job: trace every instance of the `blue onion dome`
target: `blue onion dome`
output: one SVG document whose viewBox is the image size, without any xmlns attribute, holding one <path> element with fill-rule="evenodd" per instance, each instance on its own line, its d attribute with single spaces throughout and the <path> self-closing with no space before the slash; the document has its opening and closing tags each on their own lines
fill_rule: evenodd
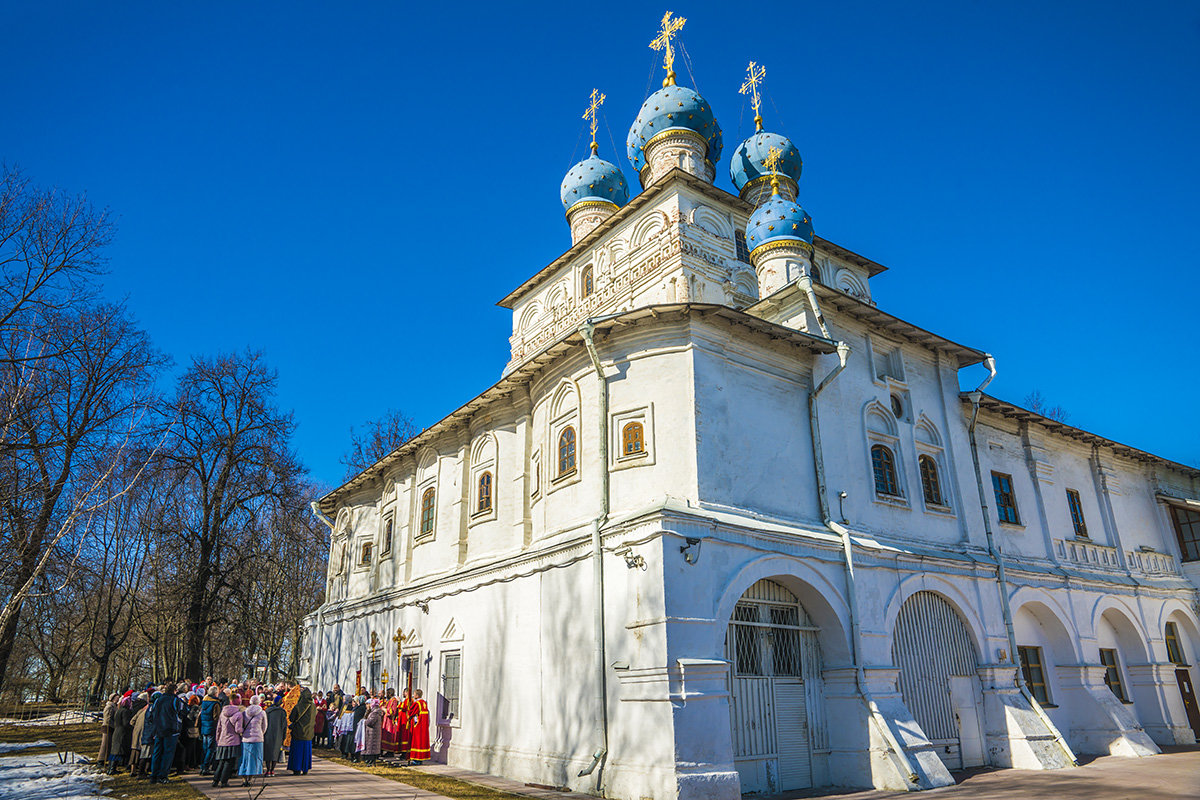
<svg viewBox="0 0 1200 800">
<path fill-rule="evenodd" d="M 790 241 L 804 242 L 811 245 L 813 240 L 813 230 L 810 216 L 798 203 L 791 201 L 776 193 L 765 203 L 757 209 L 751 217 L 747 226 L 747 245 L 753 257 L 756 250 L 765 245 L 777 242 Z"/>
<path fill-rule="evenodd" d="M 566 175 L 561 186 L 560 196 L 565 212 L 582 201 L 605 202 L 610 203 L 615 207 L 620 207 L 628 201 L 629 195 L 628 185 L 622 172 L 617 166 L 598 157 L 594 149 L 591 156 L 573 166 Z"/>
<path fill-rule="evenodd" d="M 794 184 L 798 184 L 802 169 L 802 160 L 797 148 L 788 138 L 779 134 L 759 130 L 740 144 L 731 157 L 730 177 L 739 192 L 750 183 L 770 180 L 770 172 L 764 163 L 772 147 L 781 152 L 781 159 L 777 169 L 780 177 L 790 179 Z"/>
<path fill-rule="evenodd" d="M 640 173 L 645 166 L 643 151 L 645 144 L 656 135 L 666 130 L 685 129 L 696 132 L 704 138 L 708 145 L 707 160 L 714 163 L 719 159 L 723 145 L 722 132 L 713 115 L 710 104 L 694 90 L 672 83 L 652 94 L 644 103 L 628 134 L 627 141 L 627 152 L 631 164 Z"/>
</svg>

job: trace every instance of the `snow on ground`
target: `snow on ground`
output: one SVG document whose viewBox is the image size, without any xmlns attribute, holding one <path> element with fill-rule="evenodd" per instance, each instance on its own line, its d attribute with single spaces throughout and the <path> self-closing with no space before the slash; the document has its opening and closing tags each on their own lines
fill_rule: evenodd
<svg viewBox="0 0 1200 800">
<path fill-rule="evenodd" d="M 27 749 L 43 747 L 50 747 L 55 744 L 48 740 L 40 740 L 33 742 L 11 743 L 4 743 L 0 742 L 0 754 L 14 752 Z"/>
<path fill-rule="evenodd" d="M 0 800 L 95 800 L 106 797 L 109 791 L 100 786 L 101 777 L 90 770 L 86 762 L 73 753 L 67 753 L 68 763 L 60 763 L 59 753 L 39 755 L 23 755 L 0 757 Z"/>
<path fill-rule="evenodd" d="M 0 724 L 22 726 L 43 726 L 67 724 L 76 724 L 100 720 L 100 714 L 95 712 L 73 710 L 69 710 L 43 717 L 25 720 L 12 718 L 0 719 Z"/>
</svg>

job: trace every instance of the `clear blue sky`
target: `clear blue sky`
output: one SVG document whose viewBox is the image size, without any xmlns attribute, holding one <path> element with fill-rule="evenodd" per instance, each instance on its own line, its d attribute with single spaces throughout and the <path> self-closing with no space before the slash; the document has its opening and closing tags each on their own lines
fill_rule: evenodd
<svg viewBox="0 0 1200 800">
<path fill-rule="evenodd" d="M 1195 368 L 1200 152 L 1200 2 L 980 2 L 776 4 L 763 14 L 757 4 L 542 3 L 20 3 L 10 0 L 0 10 L 6 45 L 1 49 L 0 160 L 21 166 L 36 182 L 85 192 L 120 216 L 107 291 L 124 297 L 160 347 L 184 364 L 191 355 L 252 346 L 264 349 L 280 373 L 280 401 L 297 412 L 299 451 L 318 479 L 337 483 L 349 427 L 397 406 L 428 426 L 495 381 L 506 359 L 511 317 L 493 303 L 570 246 L 557 190 L 564 171 L 586 151 L 581 113 L 593 85 L 607 93 L 600 154 L 612 159 L 645 95 L 662 78 L 648 44 L 666 7 L 689 19 L 682 36 L 699 84 L 725 130 L 727 153 L 753 126 L 737 87 L 751 58 L 768 66 L 765 123 L 795 140 L 806 162 L 800 196 L 821 235 L 891 267 L 872 287 L 881 308 L 998 357 L 997 395 L 1019 402 L 1034 387 L 1069 410 L 1073 424 L 1173 459 L 1200 463 L 1200 370 Z M 718 164 L 718 184 L 729 189 L 728 156 Z"/>
</svg>

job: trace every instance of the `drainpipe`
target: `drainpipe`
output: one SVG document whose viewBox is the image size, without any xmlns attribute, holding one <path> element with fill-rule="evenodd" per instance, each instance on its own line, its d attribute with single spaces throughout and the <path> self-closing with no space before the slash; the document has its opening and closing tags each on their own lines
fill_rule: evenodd
<svg viewBox="0 0 1200 800">
<path fill-rule="evenodd" d="M 837 346 L 839 365 L 825 377 L 809 396 L 809 415 L 820 512 L 824 525 L 840 536 L 843 551 L 851 629 L 851 652 L 855 673 L 856 689 L 866 705 L 871 719 L 889 746 L 900 771 L 910 783 L 919 785 L 919 777 L 905 753 L 903 747 L 890 730 L 868 688 L 861 656 L 862 640 L 854 572 L 852 543 L 850 531 L 832 519 L 829 507 L 822 451 L 817 400 L 821 392 L 845 369 L 851 349 L 847 343 L 839 342 Z M 804 276 L 800 280 L 801 288 L 805 289 L 823 331 L 828 336 L 811 284 L 811 278 Z"/>
<path fill-rule="evenodd" d="M 610 507 L 609 492 L 610 475 L 608 467 L 608 383 L 594 343 L 594 322 L 589 318 L 579 329 L 598 380 L 598 453 L 601 466 L 600 510 L 593 522 L 591 539 L 592 549 L 594 600 L 594 653 L 597 691 L 596 700 L 596 732 L 600 742 L 589 766 L 578 773 L 579 777 L 590 775 L 599 768 L 601 773 L 597 775 L 597 787 L 603 796 L 603 764 L 609 749 L 609 739 L 607 705 L 607 678 L 604 605 L 604 581 L 601 531 L 609 516 Z"/>
<path fill-rule="evenodd" d="M 852 544 L 849 530 L 833 520 L 829 506 L 821 441 L 818 407 L 818 396 L 846 368 L 851 348 L 844 342 L 837 342 L 839 364 L 815 388 L 809 397 L 809 416 L 820 513 L 825 526 L 840 536 L 843 551 L 851 629 L 851 652 L 855 673 L 856 688 L 868 709 L 870 718 L 889 746 L 898 768 L 910 783 L 919 785 L 919 776 L 906 755 L 902 746 L 889 728 L 867 686 L 861 656 L 861 631 L 854 572 Z M 826 325 L 809 275 L 802 275 L 798 282 L 799 287 L 804 291 L 824 336 L 829 339 L 829 331 Z"/>
<path fill-rule="evenodd" d="M 990 517 L 990 513 L 978 451 L 976 429 L 983 391 L 996 376 L 995 359 L 990 354 L 985 356 L 985 365 L 990 373 L 977 388 L 968 394 L 972 407 L 972 414 L 968 429 L 970 448 L 982 513 L 988 550 L 997 565 L 997 584 L 1011 661 L 1019 666 L 1019 653 L 1010 605 L 1005 563 L 1000 549 L 995 540 Z M 1016 675 L 1016 686 L 1051 733 L 1072 764 L 1078 766 L 1078 760 L 1061 733 L 1041 706 L 1028 690 L 1021 677 Z"/>
</svg>

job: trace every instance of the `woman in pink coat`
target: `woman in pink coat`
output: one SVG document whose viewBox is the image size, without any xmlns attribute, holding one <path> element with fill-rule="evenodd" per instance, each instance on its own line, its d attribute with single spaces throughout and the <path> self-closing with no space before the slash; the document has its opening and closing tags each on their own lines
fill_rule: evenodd
<svg viewBox="0 0 1200 800">
<path fill-rule="evenodd" d="M 242 733 L 242 752 L 238 774 L 244 777 L 243 785 L 249 785 L 251 777 L 261 775 L 263 771 L 263 745 L 267 724 L 266 713 L 261 706 L 262 697 L 256 694 L 250 701 L 250 705 L 243 710 L 244 721 Z"/>
<path fill-rule="evenodd" d="M 214 762 L 216 766 L 212 783 L 213 787 L 221 786 L 228 787 L 228 781 L 240 759 L 242 739 L 245 719 L 238 695 L 234 695 L 228 705 L 223 708 L 219 716 L 216 731 Z"/>
</svg>

